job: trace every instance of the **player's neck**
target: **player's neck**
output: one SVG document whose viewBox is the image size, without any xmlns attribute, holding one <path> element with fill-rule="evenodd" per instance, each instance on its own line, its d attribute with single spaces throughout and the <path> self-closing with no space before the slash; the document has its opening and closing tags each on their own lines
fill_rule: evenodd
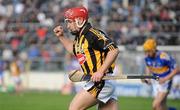
<svg viewBox="0 0 180 110">
<path fill-rule="evenodd" d="M 81 28 L 79 33 L 79 37 L 81 37 L 88 24 L 88 22 L 86 22 L 82 28 Z"/>
</svg>

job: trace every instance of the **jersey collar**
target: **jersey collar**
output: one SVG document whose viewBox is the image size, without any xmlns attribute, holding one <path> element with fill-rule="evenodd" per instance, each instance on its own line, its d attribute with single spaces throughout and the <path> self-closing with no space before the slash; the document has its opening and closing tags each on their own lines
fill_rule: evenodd
<svg viewBox="0 0 180 110">
<path fill-rule="evenodd" d="M 80 37 L 84 34 L 86 34 L 92 26 L 90 25 L 92 24 L 89 23 L 85 24 L 85 25 L 81 30 L 79 36 Z"/>
</svg>

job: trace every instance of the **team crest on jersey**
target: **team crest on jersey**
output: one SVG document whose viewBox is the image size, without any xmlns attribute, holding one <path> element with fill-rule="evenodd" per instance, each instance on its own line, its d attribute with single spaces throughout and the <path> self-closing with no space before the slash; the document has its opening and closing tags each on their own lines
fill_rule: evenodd
<svg viewBox="0 0 180 110">
<path fill-rule="evenodd" d="M 169 55 L 163 52 L 160 54 L 160 58 L 163 59 L 170 60 L 170 57 L 168 56 Z"/>
<path fill-rule="evenodd" d="M 98 32 L 98 36 L 102 36 L 98 39 L 102 39 L 106 41 L 107 39 L 103 33 L 102 32 Z"/>
<path fill-rule="evenodd" d="M 87 60 L 86 59 L 85 55 L 80 53 L 81 54 L 77 54 L 77 56 L 76 56 L 78 60 L 80 65 L 85 64 L 83 63 Z"/>
</svg>

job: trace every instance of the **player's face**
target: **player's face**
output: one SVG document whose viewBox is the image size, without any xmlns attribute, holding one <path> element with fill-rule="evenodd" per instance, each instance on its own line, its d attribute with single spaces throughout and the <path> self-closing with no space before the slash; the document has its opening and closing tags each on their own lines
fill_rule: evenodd
<svg viewBox="0 0 180 110">
<path fill-rule="evenodd" d="M 68 19 L 65 20 L 65 21 L 67 29 L 74 35 L 78 33 L 80 29 L 78 28 L 74 20 Z"/>
<path fill-rule="evenodd" d="M 155 55 L 155 51 L 154 50 L 150 50 L 148 51 L 144 51 L 146 56 L 150 57 L 154 57 Z"/>
</svg>

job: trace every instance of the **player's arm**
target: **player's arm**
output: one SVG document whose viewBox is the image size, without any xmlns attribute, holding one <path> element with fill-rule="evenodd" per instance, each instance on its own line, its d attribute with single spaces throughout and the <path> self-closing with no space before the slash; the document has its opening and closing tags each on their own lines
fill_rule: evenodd
<svg viewBox="0 0 180 110">
<path fill-rule="evenodd" d="M 147 84 L 150 85 L 151 83 L 150 79 L 141 79 L 142 82 Z M 151 73 L 148 67 L 146 65 L 145 70 L 145 75 L 151 75 Z"/>
<path fill-rule="evenodd" d="M 160 85 L 161 84 L 168 80 L 170 80 L 174 77 L 172 76 L 175 76 L 177 72 L 178 73 L 179 70 L 177 65 L 175 61 L 175 59 L 174 59 L 170 56 L 166 54 L 162 57 L 162 61 L 171 69 L 172 69 L 171 73 L 165 77 L 164 78 L 160 78 L 159 81 Z"/>
<path fill-rule="evenodd" d="M 165 83 L 165 81 L 171 80 L 176 74 L 178 72 L 178 68 L 175 68 L 169 75 L 163 78 L 159 78 L 159 83 L 161 84 Z"/>
<path fill-rule="evenodd" d="M 170 80 L 179 72 L 179 68 L 176 66 L 172 71 L 170 74 L 163 78 L 160 78 L 159 80 L 160 85 L 161 84 L 168 80 Z"/>
<path fill-rule="evenodd" d="M 113 50 L 108 51 L 107 55 L 104 62 L 101 67 L 100 67 L 98 71 L 99 71 L 99 72 L 104 74 L 108 69 L 115 61 L 119 53 L 119 49 L 117 48 L 116 48 Z"/>
<path fill-rule="evenodd" d="M 107 54 L 105 59 L 103 63 L 99 69 L 93 74 L 91 78 L 93 80 L 91 81 L 97 82 L 101 80 L 108 69 L 114 62 L 117 57 L 119 53 L 119 50 L 115 44 L 110 39 L 106 37 L 104 33 L 100 33 L 102 34 L 95 35 L 94 37 L 93 44 L 94 42 L 93 48 L 97 50 L 100 50 L 100 52 L 106 52 Z"/>
<path fill-rule="evenodd" d="M 103 77 L 105 73 L 112 64 L 113 64 L 117 57 L 119 53 L 119 49 L 118 48 L 114 48 L 116 49 L 111 50 L 108 52 L 104 62 L 101 66 L 97 71 L 97 72 L 94 73 L 91 79 L 92 79 L 92 81 L 96 82 L 100 81 Z"/>
<path fill-rule="evenodd" d="M 167 77 L 165 77 L 166 80 L 170 80 L 174 77 L 172 76 L 175 76 L 179 69 L 177 67 L 174 69 L 173 70 Z"/>
<path fill-rule="evenodd" d="M 53 31 L 54 31 L 55 34 L 60 41 L 68 52 L 71 53 L 73 53 L 73 41 L 64 36 L 64 31 L 62 27 L 63 26 L 59 26 L 55 27 Z"/>
</svg>

